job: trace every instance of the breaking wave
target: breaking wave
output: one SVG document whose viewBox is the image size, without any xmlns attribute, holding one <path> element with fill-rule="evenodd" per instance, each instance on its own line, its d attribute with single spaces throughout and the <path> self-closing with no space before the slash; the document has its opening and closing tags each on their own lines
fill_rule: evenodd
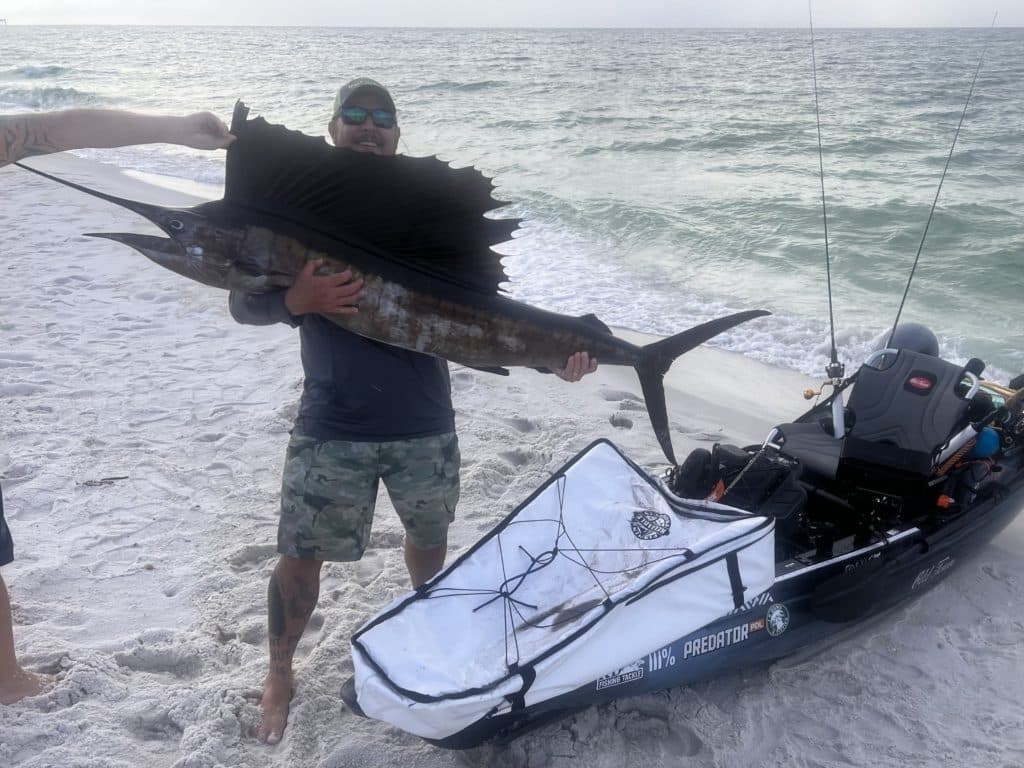
<svg viewBox="0 0 1024 768">
<path fill-rule="evenodd" d="M 96 94 L 77 90 L 73 88 L 51 87 L 41 87 L 39 88 L 0 88 L 0 106 L 7 108 L 26 108 L 36 110 L 50 110 L 74 107 L 93 106 L 103 103 L 104 99 Z"/>
<path fill-rule="evenodd" d="M 4 72 L 0 73 L 0 77 L 11 79 L 39 79 L 63 75 L 69 71 L 67 68 L 59 65 L 25 65 L 10 69 Z"/>
</svg>

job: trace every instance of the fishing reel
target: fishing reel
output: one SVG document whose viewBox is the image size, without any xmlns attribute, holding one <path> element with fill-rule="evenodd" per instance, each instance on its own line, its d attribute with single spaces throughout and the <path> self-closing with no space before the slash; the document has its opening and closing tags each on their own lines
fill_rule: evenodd
<svg viewBox="0 0 1024 768">
<path fill-rule="evenodd" d="M 837 394 L 845 384 L 845 365 L 834 358 L 830 363 L 826 365 L 825 372 L 828 379 L 822 383 L 820 387 L 816 390 L 810 387 L 803 390 L 803 396 L 805 400 L 810 400 L 817 397 L 819 398 L 823 396 L 827 387 L 833 387 L 833 395 Z"/>
<path fill-rule="evenodd" d="M 833 387 L 834 390 L 838 385 L 833 381 L 824 381 L 818 389 L 815 389 L 811 387 L 805 388 L 802 393 L 804 400 L 810 400 L 824 396 L 827 387 Z"/>
</svg>

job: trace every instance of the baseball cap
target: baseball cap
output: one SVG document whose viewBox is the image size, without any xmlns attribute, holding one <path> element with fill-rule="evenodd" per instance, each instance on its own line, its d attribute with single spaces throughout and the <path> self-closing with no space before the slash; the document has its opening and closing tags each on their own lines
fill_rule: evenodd
<svg viewBox="0 0 1024 768">
<path fill-rule="evenodd" d="M 337 117 L 341 108 L 347 101 L 358 93 L 367 91 L 374 92 L 384 100 L 386 106 L 392 111 L 396 111 L 394 102 L 388 90 L 378 82 L 369 78 L 362 77 L 351 80 L 340 88 L 336 94 L 332 116 Z"/>
</svg>

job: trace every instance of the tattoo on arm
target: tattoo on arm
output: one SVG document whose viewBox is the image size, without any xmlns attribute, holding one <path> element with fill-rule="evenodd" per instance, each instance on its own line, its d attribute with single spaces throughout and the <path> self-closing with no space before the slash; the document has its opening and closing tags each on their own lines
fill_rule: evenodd
<svg viewBox="0 0 1024 768">
<path fill-rule="evenodd" d="M 60 147 L 55 144 L 48 136 L 44 126 L 38 124 L 38 120 L 30 115 L 25 117 L 0 117 L 0 165 L 16 161 L 26 157 L 60 151 Z"/>
</svg>

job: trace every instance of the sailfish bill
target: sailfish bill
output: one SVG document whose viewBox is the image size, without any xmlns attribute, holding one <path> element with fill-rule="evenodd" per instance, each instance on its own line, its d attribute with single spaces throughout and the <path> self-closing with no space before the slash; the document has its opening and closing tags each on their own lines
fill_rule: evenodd
<svg viewBox="0 0 1024 768">
<path fill-rule="evenodd" d="M 248 117 L 248 108 L 237 103 L 230 131 L 237 137 L 227 151 L 224 199 L 188 208 L 168 208 L 117 198 L 21 165 L 28 170 L 136 212 L 158 226 L 168 238 L 120 232 L 93 234 L 130 246 L 161 266 L 198 282 L 223 289 L 256 292 L 287 288 L 309 260 L 322 260 L 318 274 L 335 274 L 348 269 L 364 282 L 358 313 L 326 316 L 348 330 L 378 341 L 436 356 L 474 368 L 499 372 L 512 365 L 557 370 L 573 352 L 586 351 L 603 365 L 630 365 L 637 371 L 654 432 L 666 457 L 675 464 L 662 378 L 677 357 L 738 324 L 770 313 L 757 309 L 721 317 L 643 347 L 617 337 L 594 316 L 571 317 L 512 300 L 500 292 L 507 275 L 492 247 L 510 239 L 520 221 L 484 215 L 505 204 L 493 197 L 492 181 L 473 168 L 456 169 L 435 157 L 379 156 L 330 147 L 324 140 Z"/>
</svg>

